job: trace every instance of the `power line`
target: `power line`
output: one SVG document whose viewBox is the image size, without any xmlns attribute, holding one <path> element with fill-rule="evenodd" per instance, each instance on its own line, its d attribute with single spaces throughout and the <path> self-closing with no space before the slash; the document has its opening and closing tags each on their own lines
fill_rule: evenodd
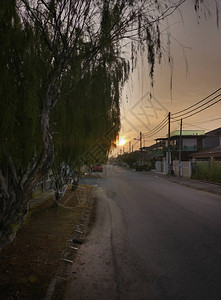
<svg viewBox="0 0 221 300">
<path fill-rule="evenodd" d="M 158 127 L 158 130 L 149 134 L 145 134 L 145 138 L 154 136 L 155 135 L 163 129 L 168 125 L 167 121 L 164 125 L 163 123 L 159 129 Z"/>
<path fill-rule="evenodd" d="M 210 129 L 203 127 L 193 124 L 192 124 L 185 122 L 184 123 L 185 125 L 189 125 L 195 127 L 206 130 L 210 130 Z"/>
<path fill-rule="evenodd" d="M 217 118 L 214 119 L 214 118 L 198 121 L 196 122 L 193 123 L 195 124 L 191 124 L 189 125 L 194 125 L 203 123 L 207 123 L 212 121 L 216 121 L 221 119 L 221 117 Z"/>
<path fill-rule="evenodd" d="M 196 111 L 197 114 L 197 110 L 206 105 L 217 99 L 217 98 L 221 96 L 221 94 L 220 94 L 215 97 L 211 99 L 205 103 L 195 108 L 190 111 L 180 115 L 174 117 L 177 118 L 175 119 L 180 118 L 189 114 L 195 111 Z M 174 115 L 173 113 L 172 115 Z"/>
<path fill-rule="evenodd" d="M 215 94 L 220 90 L 221 90 L 221 88 L 218 89 L 211 94 L 201 100 L 187 108 L 172 114 L 173 115 L 179 114 L 187 110 L 188 110 L 193 107 L 201 103 Z"/>
<path fill-rule="evenodd" d="M 221 90 L 221 88 L 219 88 L 208 96 L 204 98 L 196 103 L 183 110 L 171 114 L 171 119 L 174 119 L 169 123 L 173 123 L 178 122 L 180 117 L 182 117 L 182 119 L 186 119 L 199 113 L 207 109 L 221 101 L 221 97 L 217 100 L 216 99 L 221 96 L 221 93 L 212 98 L 213 99 L 208 100 L 211 96 L 215 95 L 217 92 Z M 163 129 L 168 125 L 168 117 L 165 117 L 158 125 L 148 132 L 147 133 L 143 133 L 143 137 L 147 138 L 155 135 Z M 204 104 L 198 105 L 201 103 L 203 102 L 206 101 Z M 192 108 L 194 107 L 196 108 L 190 110 Z M 211 102 L 215 100 L 216 100 L 215 102 Z M 182 114 L 181 115 L 182 112 L 186 112 Z M 217 118 L 217 120 L 219 119 L 221 118 Z M 197 105 L 200 106 L 196 107 Z"/>
<path fill-rule="evenodd" d="M 200 110 L 187 116 L 182 117 L 182 119 L 185 119 L 197 114 L 205 110 L 221 101 L 221 98 L 218 99 L 218 100 L 204 108 L 203 108 Z M 171 122 L 176 122 L 179 121 L 175 118 L 172 118 L 175 119 Z M 191 113 L 190 111 L 189 113 Z"/>
<path fill-rule="evenodd" d="M 151 134 L 158 130 L 159 128 L 167 123 L 167 117 L 165 117 L 163 121 L 161 121 L 158 125 L 148 132 L 147 133 L 143 133 L 144 136 Z"/>
</svg>

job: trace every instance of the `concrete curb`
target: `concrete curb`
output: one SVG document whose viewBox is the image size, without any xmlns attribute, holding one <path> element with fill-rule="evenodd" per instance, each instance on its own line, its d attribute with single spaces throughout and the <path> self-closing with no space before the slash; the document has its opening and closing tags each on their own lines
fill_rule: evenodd
<svg viewBox="0 0 221 300">
<path fill-rule="evenodd" d="M 70 277 L 72 266 L 78 254 L 78 250 L 81 244 L 83 244 L 89 228 L 89 223 L 91 216 L 94 199 L 94 195 L 96 188 L 94 187 L 88 199 L 82 212 L 78 223 L 71 238 L 67 242 L 67 246 L 63 252 L 59 263 L 55 277 L 52 280 L 48 288 L 46 295 L 44 299 L 46 300 L 57 299 L 63 299 L 64 292 Z"/>
<path fill-rule="evenodd" d="M 188 180 L 184 180 L 167 176 L 168 175 L 164 175 L 160 177 L 163 178 L 165 180 L 178 184 L 194 189 L 211 193 L 217 195 L 221 196 L 221 187 L 219 184 L 202 181 L 196 180 L 192 181 L 191 178 L 188 182 Z M 214 187 L 220 187 L 219 188 L 218 190 L 215 188 L 214 189 L 210 186 L 206 186 L 209 185 L 214 185 Z M 204 184 L 204 187 L 198 185 L 203 184 Z"/>
</svg>

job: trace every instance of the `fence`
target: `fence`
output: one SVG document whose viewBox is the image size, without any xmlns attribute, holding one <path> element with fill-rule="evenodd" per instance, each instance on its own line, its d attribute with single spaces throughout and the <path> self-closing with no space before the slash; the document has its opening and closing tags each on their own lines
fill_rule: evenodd
<svg viewBox="0 0 221 300">
<path fill-rule="evenodd" d="M 181 164 L 180 171 L 181 171 L 180 175 L 183 177 L 190 178 L 192 175 L 192 170 L 191 161 L 182 161 Z M 155 164 L 156 171 L 166 173 L 167 175 L 168 171 L 168 163 L 166 159 L 163 159 L 163 161 L 157 161 Z M 179 173 L 179 162 L 178 160 L 174 160 L 173 163 L 173 170 L 176 176 L 177 175 L 178 177 Z"/>
<path fill-rule="evenodd" d="M 179 162 L 178 160 L 174 160 L 173 163 L 173 168 L 175 175 L 179 175 L 179 167 L 180 169 L 180 173 L 181 177 L 191 178 L 192 174 L 192 170 L 191 161 L 182 161 L 179 166 Z"/>
</svg>

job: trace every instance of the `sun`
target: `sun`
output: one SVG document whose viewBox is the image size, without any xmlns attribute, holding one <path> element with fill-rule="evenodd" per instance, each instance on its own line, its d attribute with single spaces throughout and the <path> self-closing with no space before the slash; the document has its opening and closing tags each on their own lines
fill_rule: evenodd
<svg viewBox="0 0 221 300">
<path fill-rule="evenodd" d="M 118 145 L 121 146 L 125 145 L 126 141 L 126 139 L 124 137 L 120 136 L 119 138 Z"/>
</svg>

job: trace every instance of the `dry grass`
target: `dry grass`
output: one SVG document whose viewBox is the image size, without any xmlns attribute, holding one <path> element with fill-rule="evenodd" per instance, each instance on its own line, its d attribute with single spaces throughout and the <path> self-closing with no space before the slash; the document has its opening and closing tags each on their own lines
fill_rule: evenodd
<svg viewBox="0 0 221 300">
<path fill-rule="evenodd" d="M 71 237 L 76 225 L 77 225 L 81 212 L 86 200 L 90 195 L 92 187 L 79 187 L 77 194 L 69 190 L 67 191 L 65 196 L 62 201 L 64 206 L 58 208 L 57 213 L 52 206 L 53 199 L 51 198 L 33 210 L 30 214 L 23 227 L 19 230 L 15 239 L 12 244 L 8 245 L 2 252 L 0 258 L 1 269 L 0 270 L 0 291 L 1 299 L 9 299 L 8 297 L 17 295 L 17 297 L 10 299 L 43 299 L 51 280 L 55 274 L 59 260 L 67 244 L 67 240 Z"/>
</svg>

